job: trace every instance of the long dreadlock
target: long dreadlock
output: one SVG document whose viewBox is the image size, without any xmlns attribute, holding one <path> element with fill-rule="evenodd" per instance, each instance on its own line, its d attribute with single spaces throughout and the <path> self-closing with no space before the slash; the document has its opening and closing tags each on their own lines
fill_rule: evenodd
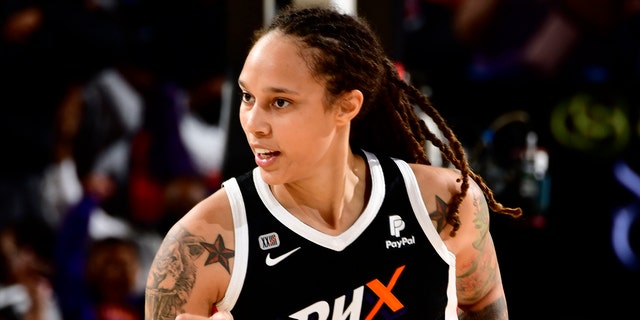
<svg viewBox="0 0 640 320">
<path fill-rule="evenodd" d="M 447 222 L 453 226 L 452 235 L 460 228 L 458 209 L 469 189 L 469 179 L 474 180 L 480 187 L 488 201 L 489 208 L 495 212 L 516 217 L 522 214 L 521 208 L 507 208 L 495 199 L 493 192 L 481 177 L 472 170 L 467 159 L 463 146 L 441 115 L 424 94 L 400 77 L 394 64 L 387 56 L 379 40 L 365 19 L 352 16 L 331 8 L 311 7 L 296 9 L 291 5 L 265 29 L 255 34 L 255 41 L 266 32 L 274 30 L 298 38 L 313 74 L 325 83 L 330 98 L 338 96 L 342 93 L 356 89 L 363 93 L 364 99 L 361 111 L 352 122 L 350 141 L 352 148 L 359 148 L 416 163 L 431 164 L 426 151 L 426 143 L 430 142 L 439 149 L 444 158 L 460 172 L 461 191 L 452 198 L 447 207 Z M 416 106 L 434 121 L 443 136 L 444 140 L 429 130 L 423 119 L 416 112 Z"/>
</svg>

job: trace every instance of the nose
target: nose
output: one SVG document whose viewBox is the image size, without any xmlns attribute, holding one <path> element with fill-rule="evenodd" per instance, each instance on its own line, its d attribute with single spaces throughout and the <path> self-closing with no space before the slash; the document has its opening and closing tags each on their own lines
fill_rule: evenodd
<svg viewBox="0 0 640 320">
<path fill-rule="evenodd" d="M 270 128 L 268 120 L 268 109 L 263 107 L 262 107 L 257 103 L 250 107 L 244 106 L 240 109 L 240 119 L 242 127 L 246 135 L 252 135 L 260 137 L 267 136 L 270 132 Z"/>
</svg>

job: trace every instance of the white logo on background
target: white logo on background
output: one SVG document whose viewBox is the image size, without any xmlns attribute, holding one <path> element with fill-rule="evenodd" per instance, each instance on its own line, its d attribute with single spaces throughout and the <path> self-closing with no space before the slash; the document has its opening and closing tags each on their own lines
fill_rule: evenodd
<svg viewBox="0 0 640 320">
<path fill-rule="evenodd" d="M 389 218 L 390 235 L 398 239 L 384 241 L 386 249 L 398 249 L 407 246 L 414 245 L 416 240 L 415 241 L 415 236 L 411 235 L 410 237 L 401 237 L 400 232 L 405 229 L 405 223 L 399 215 L 390 215 Z"/>
<path fill-rule="evenodd" d="M 393 216 L 389 216 L 389 220 L 390 232 L 391 235 L 396 237 L 400 237 L 400 231 L 404 230 L 405 226 L 405 223 L 399 215 L 391 215 Z"/>
<path fill-rule="evenodd" d="M 298 247 L 288 252 L 277 257 L 273 258 L 270 257 L 270 252 L 267 256 L 265 261 L 267 266 L 273 266 L 279 263 L 288 257 L 296 251 L 300 249 L 302 247 Z"/>
</svg>

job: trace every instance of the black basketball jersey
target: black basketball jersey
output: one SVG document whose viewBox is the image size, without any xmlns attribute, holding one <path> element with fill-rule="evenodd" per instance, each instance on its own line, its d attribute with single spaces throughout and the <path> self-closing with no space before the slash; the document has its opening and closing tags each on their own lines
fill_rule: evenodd
<svg viewBox="0 0 640 320">
<path fill-rule="evenodd" d="M 371 196 L 364 211 L 354 224 L 342 234 L 335 236 L 324 234 L 303 223 L 285 210 L 274 197 L 269 187 L 262 179 L 258 168 L 239 177 L 227 180 L 224 185 L 232 206 L 235 230 L 235 259 L 229 286 L 223 300 L 215 306 L 220 310 L 230 310 L 235 320 L 258 319 L 422 319 L 456 319 L 455 257 L 445 246 L 430 220 L 412 171 L 405 161 L 388 158 L 379 158 L 365 151 L 372 180 Z"/>
</svg>

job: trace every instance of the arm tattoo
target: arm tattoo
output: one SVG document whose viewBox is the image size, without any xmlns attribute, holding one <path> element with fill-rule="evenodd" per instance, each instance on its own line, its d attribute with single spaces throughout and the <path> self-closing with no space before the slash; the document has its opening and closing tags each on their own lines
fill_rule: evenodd
<svg viewBox="0 0 640 320">
<path fill-rule="evenodd" d="M 489 216 L 487 203 L 481 200 L 483 200 L 482 196 L 476 194 L 474 197 L 474 201 L 473 203 L 476 210 L 474 214 L 475 215 L 474 222 L 476 229 L 480 230 L 480 234 L 474 243 L 475 248 L 481 251 L 485 248 L 486 242 L 488 238 L 489 228 Z"/>
<path fill-rule="evenodd" d="M 477 252 L 477 258 L 471 261 L 468 265 L 460 266 L 463 271 L 458 275 L 457 284 L 459 301 L 465 303 L 478 300 L 489 292 L 495 285 L 501 281 L 498 271 L 498 265 L 495 257 L 496 253 L 489 234 L 489 210 L 481 195 L 476 194 L 474 197 L 473 207 L 475 208 L 473 223 L 478 232 L 472 246 Z"/>
<path fill-rule="evenodd" d="M 436 195 L 436 210 L 429 213 L 430 219 L 436 223 L 436 229 L 439 234 L 444 228 L 446 224 L 447 220 L 447 203 L 443 199 Z"/>
<path fill-rule="evenodd" d="M 486 306 L 484 309 L 476 311 L 470 311 L 462 312 L 459 316 L 460 320 L 509 320 L 507 306 L 504 297 L 501 298 Z"/>
<path fill-rule="evenodd" d="M 488 292 L 495 283 L 495 281 L 499 281 L 496 261 L 490 256 L 495 255 L 495 248 L 492 246 L 489 233 L 489 210 L 482 194 L 474 193 L 473 203 L 474 211 L 474 226 L 478 232 L 474 240 L 472 245 L 478 252 L 479 258 L 472 261 L 470 265 L 464 266 L 464 272 L 458 275 L 457 280 L 457 286 L 459 302 L 463 303 L 476 300 L 480 298 Z M 482 310 L 474 311 L 469 311 L 460 315 L 460 320 L 502 319 L 508 319 L 507 308 L 504 297 L 500 298 Z M 429 213 L 431 220 L 435 222 L 439 233 L 445 227 L 447 218 L 447 203 L 436 195 L 436 210 Z"/>
<path fill-rule="evenodd" d="M 234 251 L 229 249 L 225 247 L 223 238 L 219 234 L 214 243 L 210 244 L 205 242 L 201 242 L 201 245 L 209 252 L 209 256 L 207 258 L 205 262 L 205 266 L 214 263 L 219 262 L 230 274 L 229 263 L 229 258 L 234 257 Z"/>
<path fill-rule="evenodd" d="M 496 260 L 491 257 L 495 255 L 495 250 L 490 241 L 489 228 L 488 208 L 485 202 L 481 201 L 480 195 L 476 195 L 474 199 L 475 216 L 474 221 L 474 225 L 478 232 L 477 236 L 473 243 L 473 247 L 478 251 L 478 258 L 473 260 L 471 264 L 467 266 L 463 266 L 465 271 L 462 274 L 458 275 L 457 286 L 459 293 L 459 298 L 464 297 L 465 300 L 476 300 L 483 296 L 494 286 L 496 281 L 500 281 L 498 277 Z"/>
<path fill-rule="evenodd" d="M 172 234 L 168 234 L 160 249 L 150 271 L 150 280 L 147 285 L 145 301 L 147 313 L 146 318 L 156 320 L 175 319 L 177 314 L 184 312 L 183 307 L 186 303 L 195 282 L 196 270 L 194 261 L 205 251 L 201 244 L 205 241 L 202 237 L 191 234 L 185 229 L 180 229 Z"/>
</svg>

